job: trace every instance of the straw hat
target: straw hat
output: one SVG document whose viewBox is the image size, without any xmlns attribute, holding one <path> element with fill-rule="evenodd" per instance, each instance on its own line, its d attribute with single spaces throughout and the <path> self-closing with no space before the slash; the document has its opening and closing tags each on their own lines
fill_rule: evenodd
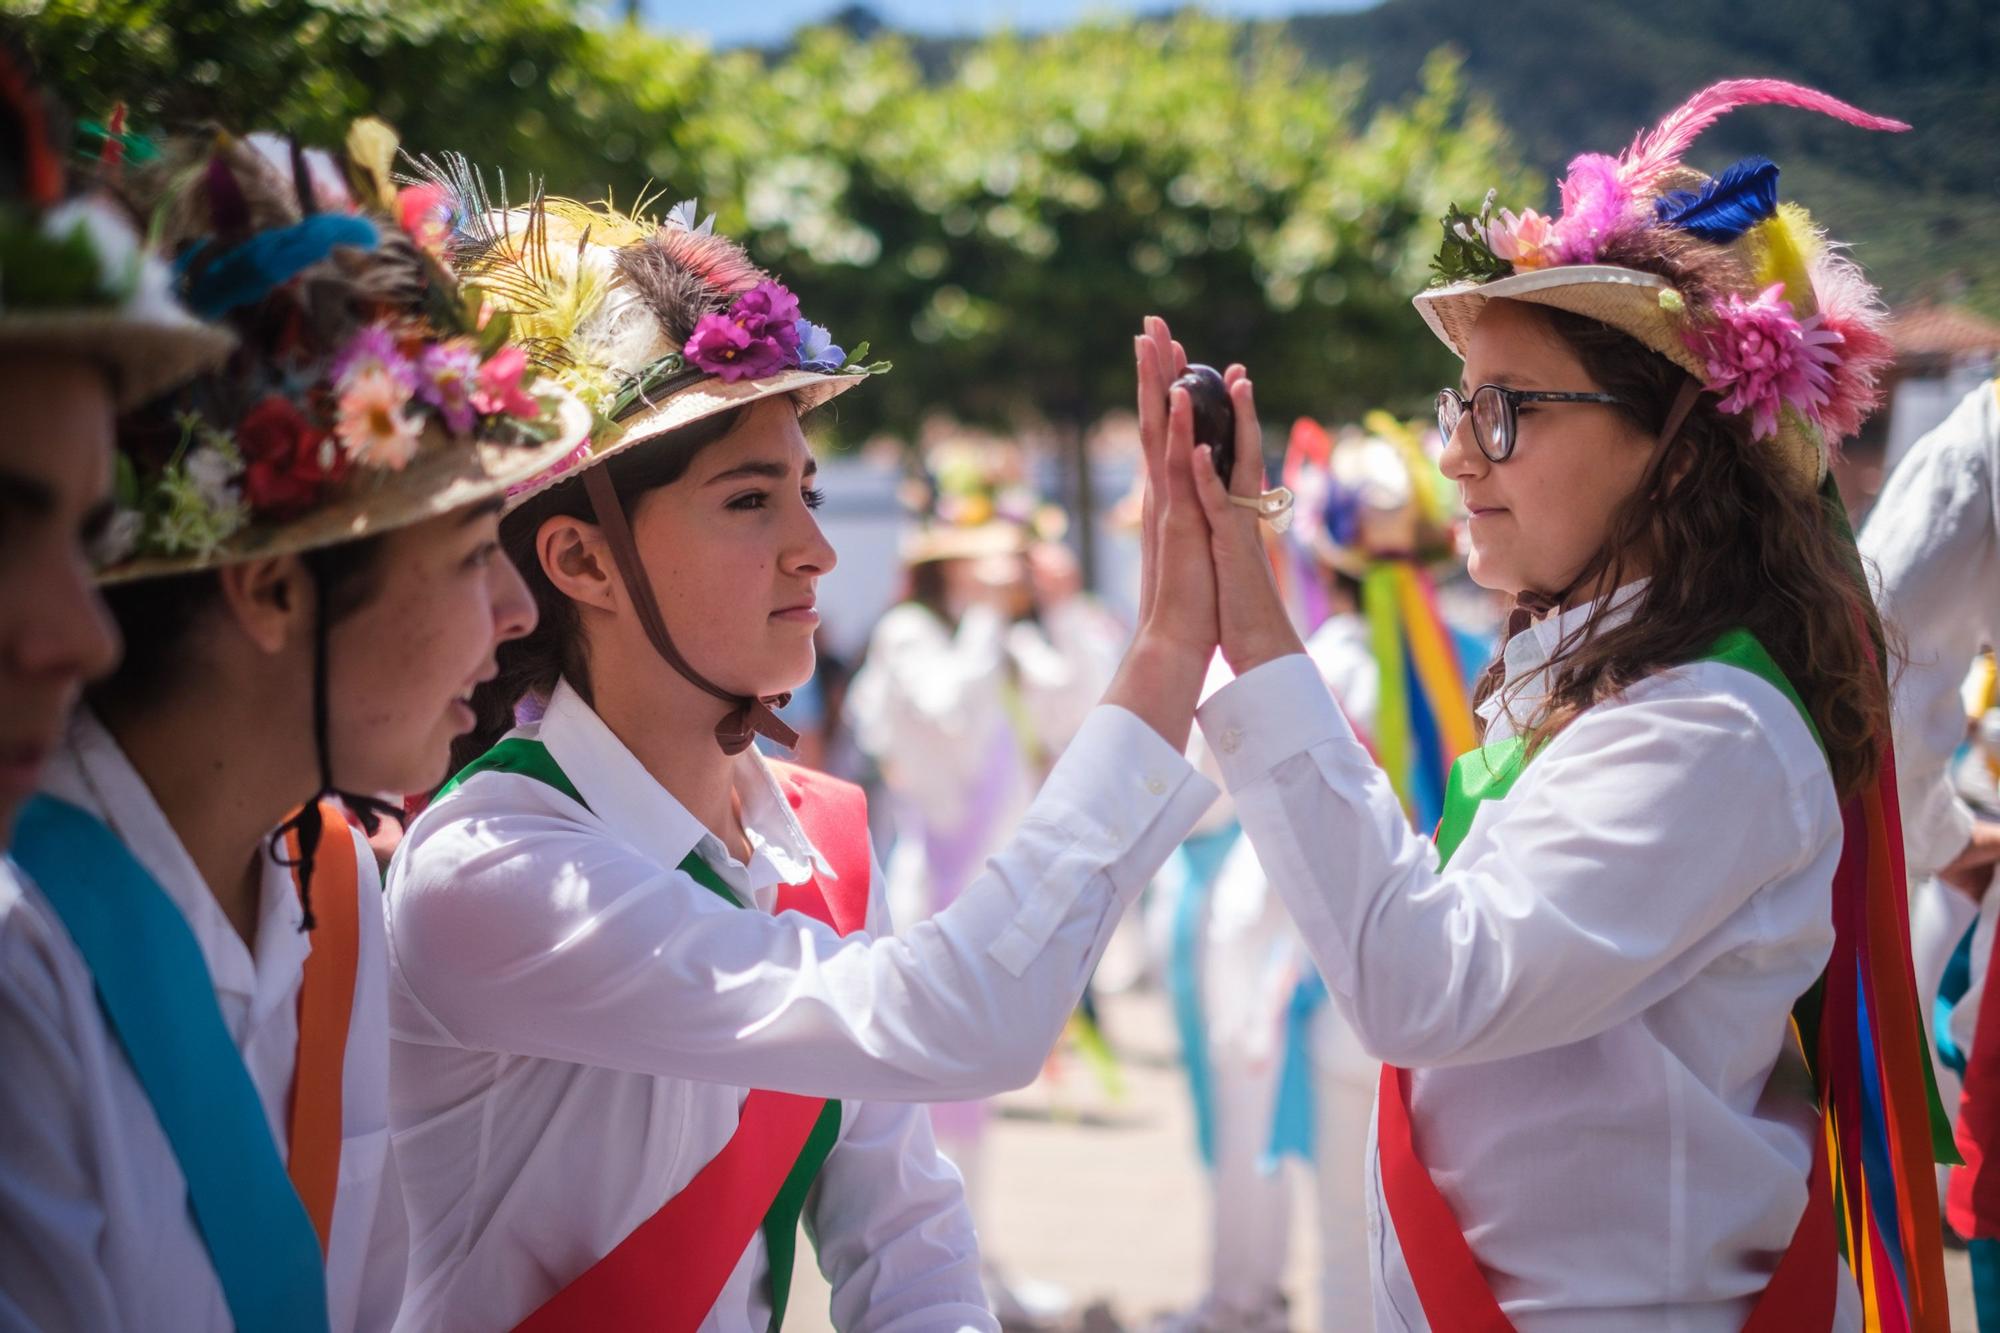
<svg viewBox="0 0 2000 1333">
<path fill-rule="evenodd" d="M 1778 167 L 1760 156 L 1742 160 L 1711 179 L 1678 160 L 1702 130 L 1736 106 L 1769 104 L 1819 111 L 1863 128 L 1904 131 L 1908 125 L 1866 113 L 1814 90 L 1775 80 L 1753 79 L 1721 82 L 1697 94 L 1617 158 L 1587 153 L 1571 161 L 1559 215 L 1493 210 L 1491 194 L 1477 216 L 1453 207 L 1444 220 L 1444 244 L 1433 264 L 1441 283 L 1413 298 L 1428 327 L 1460 356 L 1487 301 L 1512 299 L 1569 311 L 1619 329 L 1687 371 L 1720 399 L 1719 411 L 1744 418 L 1754 439 L 1770 441 L 1800 484 L 1816 488 L 1826 476 L 1829 449 L 1857 431 L 1879 400 L 1878 379 L 1892 358 L 1876 290 L 1798 206 L 1777 201 Z"/>
<path fill-rule="evenodd" d="M 702 419 L 784 394 L 808 411 L 889 368 L 888 362 L 865 363 L 865 342 L 851 353 L 833 344 L 828 330 L 802 318 L 793 293 L 753 263 L 738 242 L 714 233 L 712 217 L 697 223 L 695 201 L 682 202 L 658 219 L 647 214 L 643 201 L 633 213 L 535 192 L 523 207 L 492 199 L 481 174 L 458 153 L 417 160 L 412 184 L 450 224 L 448 255 L 462 279 L 484 290 L 510 321 L 521 344 L 544 373 L 576 394 L 595 418 L 590 439 L 510 497 L 516 506 L 567 477 Z"/>
<path fill-rule="evenodd" d="M 72 196 L 48 105 L 4 49 L 0 47 L 0 132 L 19 153 L 0 188 L 0 356 L 38 354 L 70 355 L 103 366 L 111 376 L 114 401 L 121 412 L 223 360 L 234 343 L 228 331 L 196 320 L 174 299 L 165 265 L 145 250 L 130 215 L 108 196 Z"/>
<path fill-rule="evenodd" d="M 114 548 L 99 577 L 106 584 L 188 572 L 255 558 L 301 552 L 394 530 L 503 494 L 575 449 L 590 431 L 589 414 L 570 392 L 536 376 L 502 320 L 487 318 L 481 294 L 461 288 L 430 244 L 423 217 L 387 183 L 394 134 L 376 120 L 351 129 L 344 159 L 223 135 L 196 157 L 195 170 L 160 170 L 156 208 L 175 254 L 180 291 L 189 306 L 234 326 L 243 343 L 229 363 L 122 423 Z"/>
<path fill-rule="evenodd" d="M 1435 560 L 1451 555 L 1450 510 L 1454 491 L 1425 454 L 1417 432 L 1387 412 L 1368 412 L 1362 426 L 1330 434 L 1312 419 L 1300 418 L 1291 431 L 1284 467 L 1284 483 L 1294 494 L 1297 517 L 1286 536 L 1329 566 L 1361 578 L 1371 563 L 1387 558 Z"/>
<path fill-rule="evenodd" d="M 918 469 L 907 480 L 900 496 L 915 522 L 900 544 L 900 554 L 905 565 L 1019 555 L 1038 542 L 1062 540 L 1068 529 L 1068 512 L 1044 499 L 1032 484 L 1027 454 L 1015 441 L 958 435 L 929 444 L 918 461 Z"/>
</svg>

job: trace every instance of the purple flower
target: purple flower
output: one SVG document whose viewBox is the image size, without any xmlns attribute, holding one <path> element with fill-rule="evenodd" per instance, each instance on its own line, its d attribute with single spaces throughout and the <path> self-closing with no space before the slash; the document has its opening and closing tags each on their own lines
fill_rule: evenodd
<svg viewBox="0 0 2000 1333">
<path fill-rule="evenodd" d="M 472 430 L 476 414 L 472 399 L 478 387 L 480 360 L 477 350 L 467 339 L 454 339 L 427 347 L 418 364 L 421 375 L 416 392 L 423 401 L 438 409 L 453 435 L 465 435 Z"/>
<path fill-rule="evenodd" d="M 777 337 L 759 332 L 755 334 L 731 317 L 712 313 L 702 317 L 681 352 L 686 361 L 731 383 L 745 379 L 764 378 L 792 365 L 797 335 L 794 325 L 784 325 L 782 330 L 789 335 L 790 346 L 782 345 Z"/>
<path fill-rule="evenodd" d="M 828 372 L 837 371 L 847 358 L 844 349 L 833 343 L 829 329 L 800 318 L 796 323 L 797 355 L 800 363 L 804 369 Z"/>
<path fill-rule="evenodd" d="M 351 383 L 372 371 L 380 370 L 407 389 L 415 390 L 419 378 L 417 369 L 399 348 L 393 335 L 387 328 L 378 325 L 368 327 L 355 336 L 335 358 L 330 368 L 329 376 L 336 393 L 344 392 Z"/>
<path fill-rule="evenodd" d="M 758 283 L 738 297 L 729 312 L 729 318 L 746 329 L 752 337 L 772 336 L 787 352 L 796 351 L 798 337 L 796 326 L 801 316 L 797 298 L 783 284 L 767 279 Z"/>
</svg>

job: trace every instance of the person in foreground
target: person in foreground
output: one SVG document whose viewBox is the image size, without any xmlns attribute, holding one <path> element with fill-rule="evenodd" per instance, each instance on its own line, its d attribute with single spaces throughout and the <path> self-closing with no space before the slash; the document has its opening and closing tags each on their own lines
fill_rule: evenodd
<svg viewBox="0 0 2000 1333">
<path fill-rule="evenodd" d="M 1360 1040 L 1384 1061 L 1369 1182 L 1376 1327 L 1382 1330 L 1947 1330 L 1932 1157 L 1950 1151 L 1928 1078 L 1909 972 L 1879 629 L 1825 474 L 1827 450 L 1866 417 L 1886 354 L 1873 291 L 1794 205 L 1777 203 L 1777 167 L 1752 157 L 1709 179 L 1679 162 L 1695 134 L 1733 106 L 1768 103 L 1816 109 L 1861 126 L 1902 129 L 1805 88 L 1757 79 L 1707 88 L 1620 156 L 1583 155 L 1570 165 L 1560 216 L 1451 213 L 1437 286 L 1416 298 L 1426 321 L 1464 361 L 1462 383 L 1439 394 L 1442 462 L 1468 508 L 1471 576 L 1519 600 L 1512 634 L 1479 689 L 1484 747 L 1457 762 L 1435 841 L 1412 832 L 1391 787 L 1341 717 L 1282 611 L 1240 502 L 1257 486 L 1255 451 L 1243 451 L 1230 497 L 1210 466 L 1194 469 L 1212 529 L 1224 651 L 1240 675 L 1199 713 L 1251 840 Z"/>
<path fill-rule="evenodd" d="M 34 1329 L 377 1333 L 391 1324 L 402 1295 L 408 1234 L 389 1146 L 386 952 L 375 864 L 335 794 L 423 787 L 443 775 L 451 739 L 473 721 L 461 699 L 490 669 L 495 644 L 532 626 L 534 607 L 495 541 L 503 490 L 571 449 L 585 422 L 554 386 L 535 386 L 491 330 L 480 332 L 448 272 L 398 225 L 386 173 L 394 139 L 380 122 L 362 123 L 345 166 L 270 137 L 221 135 L 152 180 L 188 307 L 235 330 L 242 346 L 227 363 L 128 416 L 119 426 L 119 505 L 101 578 L 128 652 L 73 716 L 19 825 L 16 852 L 33 879 L 24 907 L 0 921 L 8 948 L 0 978 L 0 1143 L 4 1144 L 0 1277 Z"/>
<path fill-rule="evenodd" d="M 859 790 L 760 757 L 752 733 L 786 737 L 771 708 L 813 671 L 816 586 L 836 562 L 816 519 L 815 465 L 800 415 L 867 378 L 783 288 L 684 206 L 655 221 L 557 199 L 494 211 L 471 170 L 451 159 L 435 172 L 442 212 L 462 220 L 453 251 L 462 273 L 498 294 L 514 328 L 589 396 L 600 420 L 589 447 L 524 495 L 502 524 L 504 543 L 542 609 L 537 632 L 503 649 L 457 777 L 412 824 L 388 873 L 395 1146 L 414 1233 L 403 1326 L 414 1329 L 661 1327 L 761 1333 L 783 1321 L 801 1219 L 809 1226 L 839 1329 L 993 1329 L 961 1188 L 916 1102 L 983 1096 L 1031 1081 L 1071 1011 L 1116 919 L 1216 794 L 1181 758 L 1215 629 L 1210 575 L 1187 464 L 1149 516 L 1141 626 L 1118 674 L 1006 844 L 946 909 L 892 937 Z"/>
</svg>

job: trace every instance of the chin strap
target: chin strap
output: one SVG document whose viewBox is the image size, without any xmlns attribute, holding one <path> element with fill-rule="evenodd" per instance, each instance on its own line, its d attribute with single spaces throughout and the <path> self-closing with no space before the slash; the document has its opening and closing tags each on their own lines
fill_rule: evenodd
<svg viewBox="0 0 2000 1333">
<path fill-rule="evenodd" d="M 679 674 L 705 692 L 733 706 L 715 727 L 715 738 L 725 754 L 735 755 L 748 748 L 758 733 L 789 749 L 797 746 L 799 735 L 772 711 L 789 701 L 789 693 L 760 698 L 735 694 L 703 678 L 675 648 L 665 626 L 626 515 L 608 473 L 600 466 L 585 471 L 583 481 L 596 517 L 646 635 L 661 658 Z"/>
<path fill-rule="evenodd" d="M 271 833 L 268 846 L 273 860 L 295 872 L 302 911 L 301 931 L 311 931 L 316 925 L 309 892 L 320 840 L 325 832 L 320 803 L 327 797 L 335 797 L 360 820 L 366 833 L 372 838 L 384 816 L 403 822 L 402 807 L 370 797 L 341 791 L 334 784 L 330 762 L 327 669 L 329 625 L 325 582 L 310 552 L 301 558 L 312 579 L 314 591 L 313 668 L 311 708 L 318 790 Z M 283 851 L 288 834 L 297 833 L 298 857 L 292 860 Z"/>
</svg>

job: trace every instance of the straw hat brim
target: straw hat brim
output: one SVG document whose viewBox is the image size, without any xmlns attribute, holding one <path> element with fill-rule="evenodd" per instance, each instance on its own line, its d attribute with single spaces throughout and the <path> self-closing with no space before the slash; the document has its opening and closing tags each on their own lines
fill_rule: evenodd
<svg viewBox="0 0 2000 1333">
<path fill-rule="evenodd" d="M 221 567 L 245 561 L 300 553 L 394 531 L 500 496 L 576 449 L 590 432 L 590 415 L 578 399 L 563 398 L 557 437 L 542 444 L 520 445 L 479 442 L 455 445 L 430 437 L 407 466 L 398 471 L 353 469 L 348 484 L 365 478 L 365 484 L 290 522 L 248 526 L 211 553 L 142 557 L 99 572 L 98 583 L 109 585 Z"/>
<path fill-rule="evenodd" d="M 222 363 L 236 344 L 230 332 L 174 311 L 141 318 L 109 308 L 100 310 L 19 311 L 0 316 L 0 356 L 35 354 L 76 357 L 105 367 L 111 376 L 116 409 L 123 413 Z"/>
<path fill-rule="evenodd" d="M 1706 377 L 1703 362 L 1681 339 L 1682 316 L 1662 304 L 1663 294 L 1677 294 L 1671 283 L 1657 275 L 1613 265 L 1568 265 L 1530 271 L 1482 283 L 1464 282 L 1423 291 L 1412 300 L 1432 332 L 1463 360 L 1474 327 L 1490 300 L 1509 299 L 1566 310 L 1622 331 L 1700 380 Z M 1815 434 L 1788 414 L 1774 442 L 1790 471 L 1810 487 L 1817 487 L 1826 473 L 1825 449 Z"/>
<path fill-rule="evenodd" d="M 711 377 L 687 386 L 620 420 L 618 434 L 601 447 L 593 442 L 587 455 L 568 466 L 514 491 L 507 504 L 510 511 L 553 486 L 569 480 L 629 450 L 701 420 L 769 398 L 784 395 L 794 396 L 802 414 L 818 407 L 861 383 L 868 376 L 790 369 L 773 376 L 730 383 Z"/>
<path fill-rule="evenodd" d="M 911 532 L 901 544 L 900 555 L 906 566 L 948 560 L 975 560 L 998 556 L 1017 555 L 1027 549 L 1029 534 L 1022 525 L 1001 521 L 994 521 L 971 526 L 937 526 L 920 528 Z"/>
</svg>

